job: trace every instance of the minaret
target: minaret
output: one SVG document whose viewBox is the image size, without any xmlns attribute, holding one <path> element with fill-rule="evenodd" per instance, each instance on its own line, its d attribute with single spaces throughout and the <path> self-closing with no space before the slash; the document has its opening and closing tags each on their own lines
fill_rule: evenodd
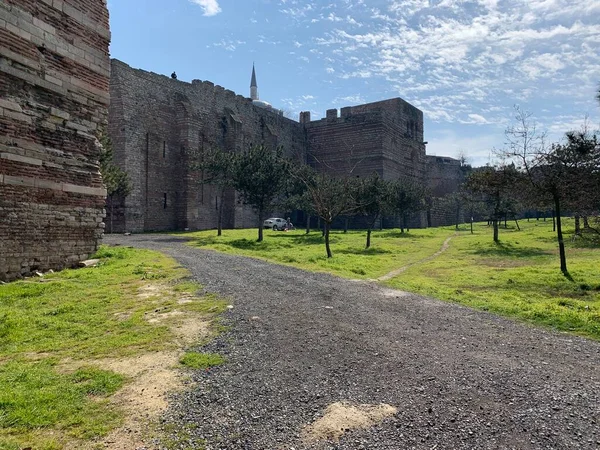
<svg viewBox="0 0 600 450">
<path fill-rule="evenodd" d="M 258 100 L 259 98 L 255 72 L 254 63 L 253 64 L 252 75 L 251 80 L 250 91 L 252 100 Z"/>
</svg>

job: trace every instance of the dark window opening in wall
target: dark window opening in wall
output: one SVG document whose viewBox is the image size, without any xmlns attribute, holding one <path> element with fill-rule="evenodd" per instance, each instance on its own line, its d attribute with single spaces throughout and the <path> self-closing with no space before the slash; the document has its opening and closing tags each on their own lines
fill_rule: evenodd
<svg viewBox="0 0 600 450">
<path fill-rule="evenodd" d="M 163 141 L 163 150 L 162 157 L 165 158 L 166 156 L 166 141 Z"/>
<path fill-rule="evenodd" d="M 163 196 L 163 209 L 166 209 L 167 207 L 167 193 L 164 193 Z"/>
</svg>

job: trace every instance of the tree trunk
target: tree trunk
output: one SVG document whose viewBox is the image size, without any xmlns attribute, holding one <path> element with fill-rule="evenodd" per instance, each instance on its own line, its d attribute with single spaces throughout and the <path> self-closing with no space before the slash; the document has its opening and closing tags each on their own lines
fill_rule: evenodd
<svg viewBox="0 0 600 450">
<path fill-rule="evenodd" d="M 551 212 L 552 216 L 553 226 L 553 232 L 556 232 L 556 221 L 555 212 L 553 209 Z"/>
<path fill-rule="evenodd" d="M 344 231 L 343 229 L 344 234 L 346 234 L 348 230 L 348 225 L 349 219 L 346 217 L 344 221 Z"/>
<path fill-rule="evenodd" d="M 332 258 L 332 253 L 330 247 L 329 235 L 330 233 L 330 223 L 325 221 L 324 226 L 325 246 L 326 246 L 327 258 Z"/>
<path fill-rule="evenodd" d="M 366 249 L 370 248 L 371 244 L 371 234 L 372 230 L 377 222 L 378 218 L 378 215 L 376 215 L 373 220 L 372 220 L 368 226 L 367 234 Z"/>
<path fill-rule="evenodd" d="M 473 229 L 473 217 L 471 214 L 470 226 L 470 230 L 471 234 L 474 234 Z"/>
<path fill-rule="evenodd" d="M 221 190 L 220 197 L 220 201 L 218 213 L 218 230 L 217 235 L 220 236 L 222 235 L 222 226 L 223 206 L 225 194 L 225 190 L 224 186 Z M 260 224 L 260 228 L 262 231 L 262 221 Z"/>
<path fill-rule="evenodd" d="M 310 232 L 310 221 L 311 217 L 310 214 L 307 214 L 306 225 L 306 234 L 309 234 Z"/>
<path fill-rule="evenodd" d="M 497 218 L 495 218 L 492 220 L 493 228 L 493 239 L 495 243 L 498 243 L 499 241 L 499 235 L 498 237 L 499 231 L 499 222 Z"/>
<path fill-rule="evenodd" d="M 507 215 L 505 215 L 504 218 L 504 228 L 507 229 Z"/>
<path fill-rule="evenodd" d="M 110 222 L 110 232 L 112 235 L 113 231 L 113 221 L 114 213 L 113 196 L 111 195 L 109 196 L 110 204 L 111 215 Z"/>
<path fill-rule="evenodd" d="M 575 215 L 575 235 L 581 235 L 581 224 L 580 217 L 579 215 Z"/>
<path fill-rule="evenodd" d="M 457 231 L 459 230 L 460 212 L 460 204 L 458 204 L 456 209 L 455 220 L 455 230 Z"/>
<path fill-rule="evenodd" d="M 556 228 L 557 236 L 559 247 L 560 263 L 560 267 L 561 271 L 565 276 L 569 276 L 567 268 L 566 256 L 564 242 L 563 238 L 560 208 L 560 199 L 557 193 L 553 193 L 553 197 L 555 205 L 556 223 Z"/>
<path fill-rule="evenodd" d="M 521 231 L 518 221 L 518 220 L 515 216 L 515 220 L 514 218 L 516 225 L 516 226 L 519 232 L 520 231 Z"/>
<path fill-rule="evenodd" d="M 583 219 L 584 229 L 588 229 L 590 228 L 588 216 L 583 216 Z"/>
<path fill-rule="evenodd" d="M 263 240 L 263 215 L 264 213 L 262 207 L 258 212 L 258 237 L 257 242 L 262 242 Z"/>
</svg>

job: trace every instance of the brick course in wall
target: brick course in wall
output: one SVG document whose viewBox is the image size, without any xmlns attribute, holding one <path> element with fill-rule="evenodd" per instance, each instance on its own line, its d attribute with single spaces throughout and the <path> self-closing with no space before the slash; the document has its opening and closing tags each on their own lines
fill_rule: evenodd
<svg viewBox="0 0 600 450">
<path fill-rule="evenodd" d="M 107 6 L 105 0 L 0 0 L 0 280 L 9 280 L 30 274 L 34 270 L 58 269 L 73 265 L 95 251 L 102 233 L 106 192 L 102 184 L 98 163 L 99 147 L 95 136 L 99 125 L 106 123 L 109 99 L 110 62 L 108 52 L 110 37 Z"/>
</svg>

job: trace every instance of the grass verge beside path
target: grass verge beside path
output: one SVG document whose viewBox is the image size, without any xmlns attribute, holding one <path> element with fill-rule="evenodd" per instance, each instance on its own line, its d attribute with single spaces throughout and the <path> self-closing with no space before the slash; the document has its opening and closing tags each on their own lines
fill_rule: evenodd
<svg viewBox="0 0 600 450">
<path fill-rule="evenodd" d="M 217 237 L 215 231 L 205 231 L 183 234 L 192 240 L 188 243 L 196 247 L 212 249 L 226 253 L 250 256 L 313 271 L 326 272 L 353 279 L 369 279 L 376 278 L 398 268 L 418 261 L 431 255 L 439 250 L 445 239 L 454 233 L 453 228 L 438 229 L 412 230 L 408 233 L 402 233 L 398 230 L 373 231 L 371 249 L 365 249 L 366 233 L 355 231 L 344 232 L 333 230 L 330 236 L 331 247 L 334 257 L 327 259 L 325 251 L 324 240 L 319 231 L 313 232 L 307 235 L 303 229 L 286 232 L 266 230 L 264 242 L 256 242 L 256 229 L 234 230 L 225 230 L 222 237 Z"/>
<path fill-rule="evenodd" d="M 322 235 L 318 231 L 307 235 L 301 230 L 284 233 L 265 230 L 265 240 L 259 243 L 254 240 L 255 230 L 225 230 L 223 236 L 216 237 L 214 230 L 184 234 L 190 239 L 189 245 L 235 254 L 256 257 L 313 271 L 327 272 L 347 278 L 374 279 L 401 267 L 411 266 L 384 284 L 388 286 L 445 300 L 594 338 L 600 340 L 600 247 L 591 243 L 588 248 L 580 238 L 573 239 L 573 220 L 565 220 L 565 237 L 567 248 L 567 259 L 572 281 L 565 278 L 560 272 L 555 232 L 552 231 L 552 221 L 520 221 L 522 231 L 517 230 L 514 225 L 500 229 L 500 244 L 493 243 L 491 230 L 486 224 L 476 224 L 474 235 L 465 227 L 455 234 L 454 227 L 415 230 L 402 234 L 397 230 L 373 231 L 373 248 L 365 250 L 365 231 L 332 232 L 333 259 L 326 259 Z M 450 235 L 452 239 L 447 251 L 430 260 L 422 261 L 437 252 Z"/>
<path fill-rule="evenodd" d="M 109 358 L 136 357 L 145 353 L 180 349 L 181 345 L 171 329 L 186 313 L 207 315 L 221 312 L 226 304 L 212 297 L 195 297 L 200 286 L 186 280 L 189 274 L 173 260 L 157 252 L 117 247 L 102 247 L 96 257 L 102 259 L 98 267 L 64 271 L 0 286 L 0 450 L 10 450 L 30 447 L 39 450 L 62 449 L 67 443 L 72 448 L 91 448 L 94 441 L 122 423 L 125 418 L 121 409 L 110 400 L 112 395 L 132 380 L 111 370 L 107 370 L 94 362 Z"/>
</svg>

